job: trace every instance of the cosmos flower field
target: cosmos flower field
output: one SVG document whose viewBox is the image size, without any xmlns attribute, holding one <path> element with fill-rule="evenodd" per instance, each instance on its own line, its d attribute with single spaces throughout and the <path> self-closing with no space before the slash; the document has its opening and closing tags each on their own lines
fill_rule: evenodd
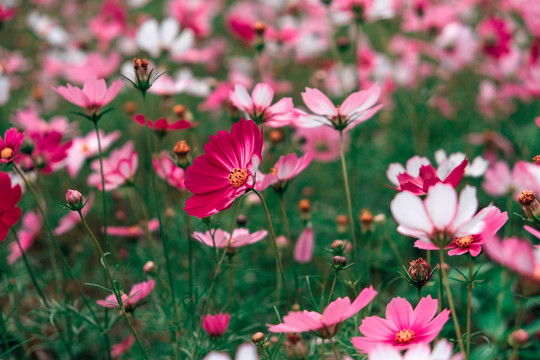
<svg viewBox="0 0 540 360">
<path fill-rule="evenodd" d="M 279 360 L 283 359 L 452 360 L 539 360 L 540 351 L 540 0 L 99 0 L 0 0 L 0 359 L 130 359 Z"/>
</svg>

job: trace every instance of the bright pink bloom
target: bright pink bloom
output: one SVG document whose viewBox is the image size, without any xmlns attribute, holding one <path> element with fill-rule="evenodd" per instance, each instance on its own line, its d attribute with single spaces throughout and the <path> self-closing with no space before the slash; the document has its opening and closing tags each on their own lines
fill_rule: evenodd
<svg viewBox="0 0 540 360">
<path fill-rule="evenodd" d="M 21 188 L 19 185 L 11 186 L 11 180 L 8 174 L 4 172 L 0 172 L 0 241 L 4 240 L 11 226 L 13 226 L 19 219 L 22 212 L 21 208 L 16 206 L 21 197 Z"/>
<path fill-rule="evenodd" d="M 173 0 L 169 5 L 169 10 L 171 14 L 180 24 L 184 28 L 191 29 L 197 37 L 204 37 L 210 34 L 212 27 L 212 22 L 213 18 L 218 12 L 220 2 L 216 1 L 202 0 L 192 0 L 188 1 L 178 0 Z"/>
<path fill-rule="evenodd" d="M 61 133 L 64 135 L 72 135 L 77 129 L 77 123 L 71 123 L 67 117 L 61 116 L 54 116 L 48 121 L 44 120 L 33 107 L 28 107 L 30 108 L 17 110 L 11 121 L 18 129 L 24 129 L 25 133 L 31 138 L 36 132 L 41 134 L 52 131 L 56 131 Z"/>
<path fill-rule="evenodd" d="M 187 129 L 191 128 L 197 125 L 197 123 L 193 123 L 183 119 L 174 122 L 170 124 L 168 122 L 165 118 L 161 118 L 155 121 L 148 119 L 148 128 L 155 130 L 158 134 L 163 135 L 168 131 L 180 130 Z M 137 114 L 132 118 L 135 122 L 145 127 L 145 119 L 144 115 Z"/>
<path fill-rule="evenodd" d="M 123 185 L 132 181 L 138 166 L 138 156 L 134 149 L 134 142 L 129 141 L 121 148 L 113 150 L 108 158 L 103 158 L 103 169 L 105 181 L 105 191 L 111 191 Z M 90 166 L 93 171 L 88 178 L 88 184 L 97 187 L 100 191 L 102 186 L 101 182 L 100 165 L 99 159 L 97 159 L 92 162 Z"/>
<path fill-rule="evenodd" d="M 131 334 L 123 340 L 121 342 L 111 346 L 111 356 L 114 358 L 118 358 L 122 356 L 124 354 L 128 353 L 135 342 L 135 337 Z"/>
<path fill-rule="evenodd" d="M 481 232 L 462 237 L 455 237 L 449 245 L 445 247 L 449 256 L 466 254 L 468 251 L 474 258 L 480 254 L 485 238 L 494 236 L 501 227 L 505 224 L 508 219 L 508 216 L 506 212 L 502 213 L 497 207 L 492 206 L 482 209 L 477 215 L 478 217 L 483 218 L 484 226 Z M 427 250 L 438 250 L 438 247 L 431 243 L 427 243 L 421 240 L 417 240 L 415 243 L 415 247 Z"/>
<path fill-rule="evenodd" d="M 535 0 L 526 0 L 518 3 L 524 20 L 529 30 L 536 38 L 540 38 L 540 3 Z"/>
<path fill-rule="evenodd" d="M 324 125 L 330 126 L 339 130 L 346 128 L 350 129 L 372 117 L 382 106 L 381 104 L 376 104 L 381 93 L 381 89 L 377 84 L 373 84 L 369 89 L 356 92 L 348 96 L 341 105 L 335 106 L 330 99 L 319 90 L 308 88 L 302 95 L 305 105 L 316 115 L 300 115 L 295 122 L 296 125 L 302 127 L 316 127 Z"/>
<path fill-rule="evenodd" d="M 505 55 L 510 53 L 512 38 L 512 30 L 508 21 L 504 19 L 495 17 L 490 17 L 485 19 L 478 24 L 477 32 L 482 40 L 482 48 L 483 52 L 497 59 Z"/>
<path fill-rule="evenodd" d="M 209 336 L 214 337 L 220 337 L 226 330 L 229 324 L 230 318 L 229 314 L 220 313 L 215 315 L 207 314 L 204 319 L 202 324 L 203 328 Z"/>
<path fill-rule="evenodd" d="M 451 184 L 454 188 L 459 184 L 465 172 L 468 162 L 466 158 L 460 164 L 452 164 L 457 166 L 450 168 L 448 162 L 442 163 L 436 171 L 428 159 L 424 157 L 414 156 L 406 162 L 406 170 L 400 163 L 391 163 L 387 171 L 387 177 L 396 187 L 395 189 L 399 191 L 409 191 L 416 195 L 422 195 L 427 193 L 430 187 L 438 183 Z"/>
<path fill-rule="evenodd" d="M 97 79 L 96 77 L 92 77 L 84 81 L 83 89 L 73 86 L 69 84 L 65 87 L 59 87 L 54 89 L 68 101 L 80 107 L 84 108 L 89 112 L 94 113 L 100 110 L 104 106 L 111 102 L 117 95 L 123 86 L 122 80 L 115 80 L 108 89 L 104 79 Z"/>
<path fill-rule="evenodd" d="M 83 137 L 77 137 L 72 140 L 72 146 L 68 149 L 67 156 L 65 160 L 67 171 L 72 178 L 76 177 L 85 163 L 87 159 L 97 156 L 99 152 L 97 137 L 95 131 L 92 131 Z M 120 136 L 120 131 L 114 131 L 106 135 L 102 130 L 98 129 L 101 143 L 102 151 L 106 151 Z"/>
<path fill-rule="evenodd" d="M 336 161 L 340 156 L 340 136 L 338 132 L 333 131 L 329 131 L 324 127 L 319 127 L 315 128 L 296 128 L 296 136 L 300 142 L 302 151 L 305 153 L 311 153 L 312 159 L 323 163 Z M 349 146 L 350 138 L 349 134 L 345 133 L 344 136 L 344 144 L 346 150 Z"/>
<path fill-rule="evenodd" d="M 185 179 L 184 170 L 176 165 L 166 151 L 164 151 L 157 156 L 153 156 L 153 165 L 156 172 L 158 176 L 162 179 L 167 181 L 171 186 L 181 190 L 185 190 Z"/>
<path fill-rule="evenodd" d="M 484 247 L 487 254 L 495 261 L 522 276 L 530 280 L 540 283 L 540 247 L 531 245 L 528 240 L 515 237 L 500 240 L 497 236 L 490 237 L 486 237 Z"/>
<path fill-rule="evenodd" d="M 424 200 L 410 192 L 406 191 L 397 194 L 391 204 L 392 215 L 399 225 L 397 229 L 401 234 L 417 238 L 428 244 L 438 246 L 447 246 L 452 239 L 464 237 L 480 233 L 485 225 L 484 218 L 489 212 L 483 211 L 475 215 L 478 207 L 478 201 L 476 197 L 476 188 L 467 185 L 461 192 L 458 200 L 456 191 L 452 185 L 439 183 L 429 189 L 427 196 Z"/>
<path fill-rule="evenodd" d="M 312 260 L 314 249 L 314 236 L 311 224 L 309 224 L 306 228 L 300 235 L 295 245 L 294 253 L 294 257 L 297 262 L 303 264 L 308 263 Z"/>
<path fill-rule="evenodd" d="M 144 225 L 138 226 L 140 225 L 135 225 L 131 226 L 107 226 L 107 234 L 114 236 L 123 237 L 134 238 L 141 237 L 147 235 L 145 230 Z M 148 222 L 148 227 L 151 232 L 156 232 L 159 228 L 159 224 L 158 220 L 154 218 Z"/>
<path fill-rule="evenodd" d="M 13 161 L 18 156 L 18 151 L 24 140 L 25 134 L 20 132 L 15 128 L 11 128 L 5 131 L 3 140 L 0 136 L 0 164 L 4 163 L 9 163 Z"/>
<path fill-rule="evenodd" d="M 438 334 L 449 318 L 450 311 L 445 309 L 436 317 L 438 301 L 429 296 L 422 298 L 414 310 L 409 302 L 405 299 L 398 297 L 394 298 L 388 305 L 386 311 L 386 319 L 375 316 L 369 317 L 363 320 L 359 329 L 364 337 L 355 337 L 350 341 L 363 353 L 368 353 L 381 344 L 388 344 L 399 350 L 407 349 L 415 344 L 422 343 L 430 343 Z"/>
<path fill-rule="evenodd" d="M 303 332 L 316 331 L 324 338 L 332 338 L 336 333 L 341 323 L 356 314 L 369 303 L 378 294 L 371 286 L 362 290 L 355 300 L 351 303 L 350 297 L 338 298 L 327 306 L 322 314 L 312 311 L 292 311 L 283 317 L 283 323 L 275 325 L 269 325 L 269 331 L 279 333 L 299 333 Z"/>
<path fill-rule="evenodd" d="M 111 41 L 115 38 L 123 34 L 126 28 L 127 22 L 127 12 L 124 6 L 116 0 L 106 0 L 103 4 L 98 16 L 91 19 L 88 24 L 88 27 L 96 37 L 98 39 L 99 47 L 102 49 L 107 49 Z"/>
<path fill-rule="evenodd" d="M 42 225 L 42 217 L 36 212 L 30 211 L 25 213 L 22 219 L 22 227 L 17 233 L 22 250 L 25 252 L 29 249 L 40 232 Z M 22 254 L 21 250 L 16 242 L 10 243 L 10 253 L 7 259 L 8 264 L 13 264 Z"/>
<path fill-rule="evenodd" d="M 58 225 L 53 231 L 56 236 L 64 234 L 74 229 L 77 224 L 81 222 L 80 216 L 77 212 L 71 211 L 68 214 L 60 218 Z M 94 199 L 95 198 L 91 197 L 87 199 L 83 197 L 83 201 L 86 201 L 85 205 L 81 211 L 83 216 L 86 216 L 90 210 L 93 204 Z"/>
<path fill-rule="evenodd" d="M 254 187 L 255 183 L 255 175 L 261 160 L 263 141 L 263 135 L 254 121 L 242 119 L 233 125 L 231 132 L 219 131 L 216 136 L 210 136 L 210 142 L 205 145 L 205 154 L 195 159 L 193 163 L 186 171 L 186 188 L 194 194 L 187 200 L 185 209 L 189 214 L 200 218 L 209 216 L 230 207 L 235 199 Z"/>
<path fill-rule="evenodd" d="M 0 23 L 5 22 L 5 21 L 10 19 L 14 16 L 15 12 L 16 11 L 12 8 L 10 8 L 4 7 L 4 6 L 1 2 L 0 5 Z"/>
<path fill-rule="evenodd" d="M 540 168 L 534 164 L 521 161 L 516 162 L 511 173 L 507 163 L 501 161 L 494 164 L 487 171 L 484 177 L 484 181 L 482 185 L 484 191 L 490 195 L 495 196 L 504 196 L 510 193 L 516 196 L 524 190 L 530 190 L 536 193 L 540 193 Z"/>
<path fill-rule="evenodd" d="M 308 166 L 312 158 L 312 154 L 308 153 L 298 159 L 297 154 L 293 153 L 285 156 L 281 156 L 269 174 L 263 174 L 259 171 L 257 174 L 258 181 L 255 186 L 258 191 L 264 191 L 268 186 L 273 186 L 277 189 L 283 190 L 285 187 L 288 181 L 300 173 Z"/>
<path fill-rule="evenodd" d="M 76 190 L 68 189 L 65 196 L 66 203 L 70 204 L 75 205 L 79 204 L 82 198 L 82 194 L 78 191 Z"/>
<path fill-rule="evenodd" d="M 273 105 L 271 105 L 274 95 L 274 91 L 267 83 L 259 83 L 254 87 L 251 98 L 245 86 L 241 84 L 236 84 L 234 90 L 229 93 L 230 100 L 239 110 L 243 112 L 246 117 L 255 121 L 260 124 L 264 124 L 271 127 L 281 127 L 289 124 L 296 119 L 296 112 L 294 112 L 294 106 L 291 98 L 284 98 L 280 100 Z"/>
<path fill-rule="evenodd" d="M 275 16 L 274 10 L 268 4 L 246 1 L 238 1 L 231 6 L 225 20 L 227 27 L 231 30 L 234 35 L 248 43 L 254 40 L 255 36 L 254 26 L 257 21 L 264 19 L 266 23 L 270 24 L 274 22 Z"/>
<path fill-rule="evenodd" d="M 68 157 L 68 151 L 72 144 L 72 140 L 62 143 L 63 134 L 54 130 L 44 133 L 35 133 L 31 136 L 34 146 L 31 156 L 39 170 L 44 174 L 49 174 L 61 167 L 63 162 Z"/>
<path fill-rule="evenodd" d="M 462 354 L 453 355 L 453 346 L 446 339 L 442 339 L 434 346 L 433 351 L 428 343 L 419 343 L 410 347 L 406 353 L 402 356 L 399 350 L 397 350 L 394 346 L 387 344 L 383 344 L 378 346 L 373 350 L 369 352 L 368 360 L 460 360 L 464 359 Z"/>
<path fill-rule="evenodd" d="M 144 282 L 133 285 L 128 296 L 124 293 L 121 297 L 125 308 L 131 309 L 134 308 L 136 303 L 150 294 L 153 289 L 155 284 L 155 280 L 151 280 Z M 109 308 L 119 308 L 117 300 L 114 294 L 111 294 L 103 300 L 98 300 L 96 301 L 98 305 Z"/>
<path fill-rule="evenodd" d="M 248 229 L 242 228 L 238 228 L 233 231 L 232 238 L 229 233 L 220 229 L 209 230 L 204 233 L 198 232 L 194 232 L 192 236 L 202 243 L 210 247 L 224 248 L 230 245 L 231 248 L 237 248 L 255 243 L 263 239 L 267 234 L 267 230 L 262 230 L 250 233 Z"/>
</svg>

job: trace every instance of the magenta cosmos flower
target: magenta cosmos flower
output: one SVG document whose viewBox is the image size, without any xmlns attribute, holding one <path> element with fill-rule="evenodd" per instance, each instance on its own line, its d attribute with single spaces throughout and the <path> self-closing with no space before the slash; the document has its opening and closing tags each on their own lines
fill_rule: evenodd
<svg viewBox="0 0 540 360">
<path fill-rule="evenodd" d="M 236 84 L 234 90 L 229 92 L 229 96 L 234 106 L 244 113 L 246 117 L 262 124 L 272 127 L 281 127 L 290 124 L 296 117 L 296 112 L 294 112 L 294 106 L 291 98 L 284 98 L 280 100 L 273 105 L 271 105 L 274 95 L 274 91 L 268 84 L 260 83 L 254 87 L 251 97 L 243 84 Z"/>
<path fill-rule="evenodd" d="M 449 169 L 448 162 L 443 162 L 437 170 L 433 167 L 428 159 L 424 157 L 415 156 L 407 161 L 405 169 L 400 163 L 391 163 L 387 171 L 387 176 L 390 182 L 396 186 L 394 190 L 403 191 L 409 191 L 414 194 L 419 195 L 426 194 L 430 187 L 438 183 L 451 184 L 454 188 L 459 184 L 465 172 L 468 162 L 466 158 L 454 167 Z"/>
<path fill-rule="evenodd" d="M 3 140 L 0 136 L 0 163 L 9 163 L 13 161 L 16 157 L 19 149 L 25 137 L 24 133 L 20 133 L 16 128 L 10 128 L 5 132 Z"/>
<path fill-rule="evenodd" d="M 160 135 L 165 135 L 169 131 L 173 131 L 187 129 L 191 128 L 196 126 L 197 124 L 183 119 L 170 123 L 164 118 L 160 118 L 155 121 L 148 119 L 148 127 L 156 131 Z M 140 125 L 145 126 L 146 124 L 145 116 L 141 114 L 136 114 L 133 118 L 134 121 Z"/>
<path fill-rule="evenodd" d="M 145 227 L 146 225 L 135 225 L 131 226 L 107 226 L 107 234 L 114 236 L 123 237 L 134 238 L 141 237 L 146 235 Z M 156 218 L 148 220 L 148 229 L 152 232 L 156 232 L 159 228 L 159 222 Z M 101 229 L 104 230 L 104 228 Z"/>
<path fill-rule="evenodd" d="M 302 95 L 305 105 L 315 114 L 301 114 L 295 122 L 296 125 L 302 127 L 316 127 L 324 125 L 333 127 L 337 130 L 342 130 L 346 128 L 352 128 L 372 117 L 382 106 L 376 104 L 379 99 L 381 91 L 380 87 L 376 83 L 368 89 L 356 92 L 349 95 L 342 105 L 334 105 L 330 99 L 319 90 L 308 88 Z"/>
<path fill-rule="evenodd" d="M 458 200 L 456 191 L 452 185 L 439 183 L 430 188 L 425 200 L 407 191 L 397 194 L 391 204 L 392 215 L 399 225 L 397 231 L 404 235 L 414 237 L 428 244 L 432 244 L 438 248 L 445 248 L 454 238 L 460 238 L 480 233 L 485 225 L 484 218 L 489 213 L 485 211 L 476 214 L 478 203 L 476 196 L 476 188 L 467 185 L 461 192 Z"/>
<path fill-rule="evenodd" d="M 113 150 L 108 158 L 103 158 L 103 170 L 105 182 L 105 191 L 112 191 L 123 185 L 132 181 L 138 166 L 138 156 L 134 149 L 134 145 L 132 141 L 128 141 L 123 147 Z M 101 180 L 100 165 L 98 158 L 92 162 L 90 166 L 93 171 L 88 178 L 88 184 L 97 187 L 100 191 L 102 186 Z"/>
<path fill-rule="evenodd" d="M 411 346 L 407 352 L 402 356 L 399 350 L 397 350 L 394 346 L 385 344 L 379 346 L 374 350 L 369 352 L 368 360 L 463 360 L 463 354 L 453 354 L 453 346 L 445 338 L 436 343 L 432 351 L 429 344 L 425 343 L 419 343 Z"/>
<path fill-rule="evenodd" d="M 228 314 L 219 313 L 214 315 L 208 314 L 204 318 L 202 326 L 209 336 L 214 337 L 220 337 L 226 330 L 229 324 L 230 319 L 230 315 Z"/>
<path fill-rule="evenodd" d="M 41 173 L 46 174 L 50 174 L 63 166 L 64 162 L 68 155 L 68 152 L 72 145 L 72 140 L 62 143 L 63 138 L 63 134 L 54 130 L 42 133 L 33 133 L 31 137 L 34 144 L 34 148 L 31 155 L 35 165 L 40 169 Z"/>
<path fill-rule="evenodd" d="M 311 161 L 312 155 L 308 153 L 298 159 L 297 154 L 293 153 L 285 156 L 281 156 L 269 174 L 263 174 L 259 171 L 257 174 L 258 181 L 255 188 L 259 191 L 264 191 L 267 187 L 272 186 L 279 192 L 284 190 L 287 184 L 287 181 L 293 178 L 305 169 Z"/>
<path fill-rule="evenodd" d="M 136 303 L 150 294 L 153 289 L 155 284 L 155 280 L 151 280 L 144 282 L 133 285 L 128 295 L 124 293 L 121 297 L 125 308 L 130 309 L 134 308 Z M 104 307 L 113 308 L 120 308 L 116 298 L 114 294 L 111 294 L 103 300 L 96 300 L 97 304 Z"/>
<path fill-rule="evenodd" d="M 185 209 L 189 214 L 200 218 L 209 216 L 230 207 L 235 199 L 254 187 L 255 183 L 255 175 L 261 160 L 263 141 L 263 136 L 257 125 L 252 121 L 242 119 L 233 125 L 231 132 L 219 131 L 216 136 L 210 136 L 210 142 L 205 145 L 205 154 L 196 158 L 193 163 L 186 171 L 186 188 L 194 194 L 187 200 Z"/>
<path fill-rule="evenodd" d="M 267 230 L 262 230 L 250 233 L 248 229 L 242 228 L 233 230 L 232 238 L 228 232 L 219 229 L 211 230 L 204 233 L 198 232 L 194 232 L 192 236 L 205 245 L 212 247 L 224 248 L 230 245 L 231 248 L 237 248 L 255 243 L 263 239 L 267 234 Z"/>
<path fill-rule="evenodd" d="M 98 79 L 94 76 L 84 81 L 83 89 L 67 84 L 67 88 L 62 86 L 54 89 L 63 97 L 70 102 L 80 107 L 85 109 L 90 113 L 95 113 L 114 99 L 122 88 L 123 84 L 121 80 L 114 81 L 108 89 L 104 79 Z"/>
<path fill-rule="evenodd" d="M 0 241 L 4 240 L 9 230 L 19 219 L 22 212 L 21 208 L 16 206 L 22 195 L 21 188 L 19 185 L 11 186 L 11 180 L 8 174 L 0 171 Z"/>
<path fill-rule="evenodd" d="M 297 333 L 315 331 L 325 338 L 332 338 L 336 333 L 340 324 L 347 319 L 353 316 L 368 304 L 378 294 L 371 285 L 369 288 L 365 288 L 352 303 L 348 297 L 336 299 L 327 306 L 322 314 L 312 311 L 296 311 L 290 312 L 283 317 L 283 323 L 275 325 L 269 325 L 269 331 L 277 333 Z"/>
<path fill-rule="evenodd" d="M 369 317 L 363 320 L 359 329 L 364 337 L 354 337 L 351 341 L 355 347 L 359 349 L 362 353 L 369 353 L 380 345 L 385 344 L 391 345 L 398 350 L 403 350 L 408 348 L 415 344 L 422 343 L 429 343 L 433 341 L 449 318 L 450 310 L 444 309 L 440 314 L 436 316 L 438 303 L 437 299 L 432 299 L 430 295 L 421 299 L 414 310 L 409 302 L 405 299 L 398 297 L 394 298 L 388 305 L 386 311 L 386 319 L 375 316 Z"/>
</svg>

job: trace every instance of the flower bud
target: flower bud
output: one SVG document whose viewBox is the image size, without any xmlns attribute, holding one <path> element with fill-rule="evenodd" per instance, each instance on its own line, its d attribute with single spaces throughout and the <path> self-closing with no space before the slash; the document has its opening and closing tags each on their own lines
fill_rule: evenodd
<svg viewBox="0 0 540 360">
<path fill-rule="evenodd" d="M 257 36 L 263 36 L 265 32 L 266 28 L 266 26 L 265 22 L 261 21 L 258 21 L 254 24 L 253 29 L 254 31 Z"/>
<path fill-rule="evenodd" d="M 529 337 L 528 333 L 524 330 L 522 329 L 518 329 L 513 332 L 510 336 L 508 340 L 509 344 L 513 347 L 517 347 L 518 348 L 524 346 L 529 341 Z"/>
<path fill-rule="evenodd" d="M 303 220 L 309 220 L 310 218 L 311 203 L 310 202 L 308 199 L 301 199 L 298 204 L 300 212 L 301 218 Z"/>
<path fill-rule="evenodd" d="M 125 112 L 129 115 L 132 115 L 136 113 L 137 107 L 136 103 L 133 101 L 128 101 L 123 104 L 123 108 Z"/>
<path fill-rule="evenodd" d="M 421 257 L 416 260 L 411 261 L 409 268 L 407 272 L 409 277 L 410 282 L 417 287 L 422 287 L 430 280 L 431 276 L 431 269 L 428 263 Z"/>
<path fill-rule="evenodd" d="M 243 227 L 247 224 L 248 220 L 248 219 L 245 215 L 241 214 L 236 218 L 236 222 L 239 227 Z"/>
<path fill-rule="evenodd" d="M 535 165 L 540 165 L 540 155 L 535 155 L 537 156 L 534 156 L 532 160 Z"/>
<path fill-rule="evenodd" d="M 361 214 L 359 218 L 361 226 L 362 232 L 372 231 L 373 229 L 374 218 L 372 213 L 368 210 L 367 209 L 363 209 Z"/>
<path fill-rule="evenodd" d="M 151 274 L 155 273 L 156 267 L 153 261 L 148 261 L 144 264 L 143 268 L 143 272 L 147 274 Z"/>
<path fill-rule="evenodd" d="M 203 328 L 207 333 L 210 336 L 214 338 L 221 337 L 226 330 L 229 324 L 230 318 L 230 314 L 226 314 L 218 313 L 220 314 L 213 315 L 207 314 L 203 321 Z"/>
<path fill-rule="evenodd" d="M 133 60 L 133 66 L 137 77 L 141 82 L 145 82 L 148 78 L 149 74 L 148 68 L 149 64 L 148 60 L 144 58 L 143 59 L 135 58 Z"/>
<path fill-rule="evenodd" d="M 284 137 L 284 133 L 283 130 L 279 129 L 274 129 L 270 131 L 269 136 L 270 142 L 273 144 L 271 145 L 275 145 L 283 141 Z"/>
<path fill-rule="evenodd" d="M 68 189 L 66 193 L 65 199 L 68 205 L 72 210 L 77 211 L 81 209 L 82 209 L 82 195 L 79 191 L 75 190 Z"/>
<path fill-rule="evenodd" d="M 524 212 L 529 219 L 532 219 L 533 216 L 540 217 L 540 204 L 537 199 L 535 194 L 529 190 L 523 190 L 517 199 L 521 206 Z"/>
<path fill-rule="evenodd" d="M 339 234 L 343 234 L 348 231 L 347 230 L 349 224 L 349 220 L 347 215 L 342 214 L 338 214 L 336 218 L 337 231 Z"/>
<path fill-rule="evenodd" d="M 335 256 L 332 258 L 332 262 L 337 269 L 343 269 L 347 264 L 348 263 L 347 258 L 337 255 L 339 256 Z"/>
<path fill-rule="evenodd" d="M 337 239 L 332 242 L 331 247 L 331 252 L 336 256 L 343 256 L 344 252 L 350 250 L 351 246 L 349 242 L 345 240 L 341 240 Z"/>
<path fill-rule="evenodd" d="M 348 50 L 350 45 L 350 43 L 346 36 L 341 36 L 336 39 L 336 41 L 337 47 L 339 51 L 344 52 Z"/>
<path fill-rule="evenodd" d="M 302 338 L 300 334 L 290 333 L 286 334 L 287 340 L 283 343 L 283 347 L 288 358 L 291 359 L 303 359 L 307 357 L 308 349 L 306 343 Z"/>
<path fill-rule="evenodd" d="M 264 333 L 260 332 L 256 332 L 252 337 L 252 342 L 256 345 L 262 344 L 265 340 L 265 336 Z"/>
<path fill-rule="evenodd" d="M 182 118 L 183 118 L 186 112 L 186 110 L 185 106 L 181 105 L 182 104 L 178 104 L 173 106 L 173 111 L 175 115 L 176 116 L 181 119 Z"/>
<path fill-rule="evenodd" d="M 176 143 L 173 149 L 174 154 L 175 153 L 177 161 L 179 166 L 184 168 L 188 166 L 191 160 L 190 154 L 191 150 L 188 144 L 183 140 L 181 140 Z"/>
</svg>

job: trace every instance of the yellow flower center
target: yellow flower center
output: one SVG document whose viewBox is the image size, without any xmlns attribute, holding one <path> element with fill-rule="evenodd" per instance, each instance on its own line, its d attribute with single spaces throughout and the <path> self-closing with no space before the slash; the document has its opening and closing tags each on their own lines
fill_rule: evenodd
<svg viewBox="0 0 540 360">
<path fill-rule="evenodd" d="M 401 330 L 396 333 L 395 338 L 396 342 L 400 343 L 398 344 L 403 344 L 408 343 L 414 339 L 414 331 L 413 331 L 409 329 L 404 329 L 406 330 Z"/>
<path fill-rule="evenodd" d="M 473 237 L 471 236 L 464 236 L 466 237 L 461 237 L 457 239 L 456 240 L 456 244 L 461 248 L 468 248 L 474 241 Z"/>
<path fill-rule="evenodd" d="M 248 177 L 248 172 L 245 170 L 235 168 L 229 173 L 228 178 L 230 182 L 231 185 L 235 188 L 237 188 L 243 185 L 246 181 Z"/>
<path fill-rule="evenodd" d="M 10 159 L 12 157 L 13 153 L 13 149 L 7 147 L 3 149 L 2 149 L 0 153 L 0 157 L 3 159 Z"/>
</svg>

